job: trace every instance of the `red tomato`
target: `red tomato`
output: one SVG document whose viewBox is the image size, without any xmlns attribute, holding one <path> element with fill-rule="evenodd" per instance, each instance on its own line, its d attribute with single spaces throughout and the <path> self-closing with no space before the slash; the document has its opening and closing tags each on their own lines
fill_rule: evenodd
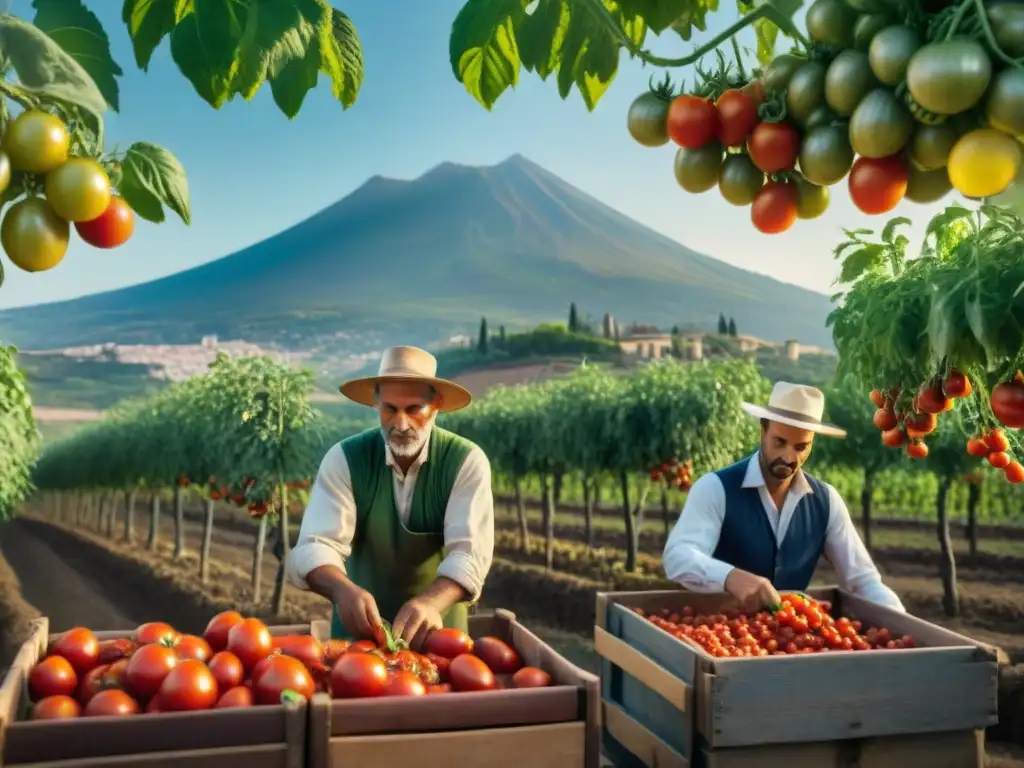
<svg viewBox="0 0 1024 768">
<path fill-rule="evenodd" d="M 427 686 L 426 691 L 428 695 L 447 693 L 451 693 L 453 690 L 450 683 L 441 683 L 433 685 Z"/>
<path fill-rule="evenodd" d="M 895 208 L 905 195 L 908 183 L 908 168 L 902 155 L 876 159 L 860 157 L 854 162 L 848 178 L 849 193 L 852 201 L 862 212 L 873 215 L 882 214 Z"/>
<path fill-rule="evenodd" d="M 208 643 L 204 638 L 193 635 L 181 635 L 175 643 L 174 648 L 176 654 L 179 660 L 192 659 L 206 663 L 212 655 L 212 649 Z"/>
<path fill-rule="evenodd" d="M 762 122 L 755 127 L 748 138 L 747 145 L 751 161 L 761 170 L 766 173 L 772 173 L 793 168 L 799 155 L 800 143 L 800 136 L 798 131 L 787 123 L 778 123 Z"/>
<path fill-rule="evenodd" d="M 969 397 L 973 391 L 973 387 L 969 378 L 963 373 L 955 369 L 950 371 L 943 383 L 943 390 L 948 397 L 955 399 Z"/>
<path fill-rule="evenodd" d="M 94 633 L 89 629 L 82 627 L 76 627 L 61 634 L 49 649 L 47 655 L 54 655 L 64 657 L 79 675 L 83 674 L 96 665 L 99 653 L 99 643 Z"/>
<path fill-rule="evenodd" d="M 351 642 L 347 640 L 332 639 L 324 642 L 324 656 L 323 663 L 332 667 L 333 665 L 342 654 L 349 650 Z"/>
<path fill-rule="evenodd" d="M 97 693 L 108 688 L 105 677 L 109 669 L 110 665 L 102 665 L 92 669 L 83 676 L 77 692 L 78 699 L 85 705 Z"/>
<path fill-rule="evenodd" d="M 474 642 L 468 634 L 460 630 L 452 628 L 442 628 L 429 634 L 424 644 L 424 652 L 429 655 L 431 654 L 451 659 L 463 654 L 472 653 L 474 648 Z"/>
<path fill-rule="evenodd" d="M 134 695 L 143 700 L 147 700 L 156 694 L 167 675 L 174 669 L 178 662 L 177 656 L 172 648 L 164 645 L 156 644 L 150 644 L 142 647 L 132 656 L 128 663 L 126 677 L 128 687 Z"/>
<path fill-rule="evenodd" d="M 160 700 L 159 696 L 154 696 L 149 702 L 145 709 L 145 713 L 150 714 L 159 713 L 163 711 Z"/>
<path fill-rule="evenodd" d="M 412 672 L 401 670 L 390 672 L 383 696 L 421 696 L 426 694 L 426 688 L 420 679 Z"/>
<path fill-rule="evenodd" d="M 1024 465 L 1016 461 L 1010 461 L 1003 470 L 1007 481 L 1013 484 L 1019 484 L 1024 482 Z"/>
<path fill-rule="evenodd" d="M 237 624 L 229 630 L 227 649 L 236 655 L 247 669 L 251 669 L 258 661 L 266 657 L 274 650 L 272 637 L 266 625 L 258 619 L 248 618 Z"/>
<path fill-rule="evenodd" d="M 75 222 L 75 228 L 79 235 L 86 243 L 99 248 L 112 248 L 123 244 L 130 238 L 134 230 L 134 212 L 122 198 L 113 196 L 104 212 L 98 218 L 84 222 Z"/>
<path fill-rule="evenodd" d="M 163 622 L 149 622 L 141 625 L 136 629 L 135 636 L 135 642 L 141 645 L 162 643 L 171 644 L 178 638 L 179 634 L 175 629 L 168 624 Z"/>
<path fill-rule="evenodd" d="M 83 716 L 122 716 L 138 714 L 139 710 L 137 701 L 123 691 L 115 689 L 101 691 L 96 694 L 83 709 Z"/>
<path fill-rule="evenodd" d="M 274 637 L 273 646 L 280 649 L 283 654 L 297 659 L 309 668 L 317 664 L 322 663 L 325 657 L 325 650 L 320 641 L 310 635 L 287 635 Z"/>
<path fill-rule="evenodd" d="M 68 660 L 61 656 L 49 656 L 35 665 L 30 672 L 28 680 L 28 686 L 31 698 L 36 701 L 49 697 L 61 695 L 70 696 L 74 694 L 78 685 L 78 678 L 74 668 Z"/>
<path fill-rule="evenodd" d="M 496 683 L 494 675 L 490 668 L 479 658 L 468 653 L 464 653 L 452 660 L 449 669 L 449 674 L 453 687 L 459 691 L 477 691 L 490 690 L 496 688 Z"/>
<path fill-rule="evenodd" d="M 427 653 L 426 658 L 437 670 L 439 679 L 443 682 L 447 681 L 449 679 L 448 674 L 451 659 L 435 654 Z"/>
<path fill-rule="evenodd" d="M 983 438 L 984 444 L 990 449 L 989 452 L 1004 452 L 1010 449 L 1010 443 L 1003 430 L 997 428 L 989 431 Z"/>
<path fill-rule="evenodd" d="M 229 651 L 222 651 L 215 654 L 209 661 L 209 668 L 217 682 L 219 691 L 226 691 L 242 684 L 245 676 L 245 671 L 240 659 Z"/>
<path fill-rule="evenodd" d="M 271 659 L 260 671 L 258 675 L 253 675 L 252 686 L 255 703 L 261 705 L 281 704 L 281 694 L 287 690 L 292 690 L 307 700 L 311 698 L 315 691 L 315 684 L 307 668 L 297 659 L 283 655 Z"/>
<path fill-rule="evenodd" d="M 381 696 L 385 691 L 388 681 L 388 673 L 386 664 L 379 656 L 367 653 L 345 653 L 336 663 L 331 674 L 331 685 L 332 695 L 337 698 L 361 698 Z"/>
<path fill-rule="evenodd" d="M 32 708 L 31 719 L 36 720 L 44 720 L 78 718 L 81 714 L 81 706 L 75 699 L 67 695 L 52 695 L 44 698 L 35 703 Z"/>
<path fill-rule="evenodd" d="M 496 674 L 510 674 L 518 670 L 522 665 L 522 660 L 516 650 L 499 638 L 489 636 L 478 639 L 475 643 L 474 653 Z"/>
<path fill-rule="evenodd" d="M 195 659 L 186 659 L 178 663 L 163 680 L 158 693 L 161 711 L 183 711 L 209 709 L 218 701 L 218 687 L 214 676 L 203 662 Z"/>
<path fill-rule="evenodd" d="M 524 667 L 517 672 L 513 677 L 513 685 L 517 688 L 528 688 L 547 687 L 551 685 L 552 681 L 550 674 L 536 667 Z"/>
<path fill-rule="evenodd" d="M 240 685 L 229 689 L 224 692 L 216 702 L 215 708 L 225 708 L 248 707 L 253 706 L 253 695 L 251 689 L 245 686 Z"/>
<path fill-rule="evenodd" d="M 356 652 L 369 652 L 377 649 L 377 645 L 373 640 L 363 639 L 354 642 L 350 644 L 348 650 Z"/>
<path fill-rule="evenodd" d="M 990 404 L 995 416 L 1004 426 L 1015 429 L 1024 428 L 1024 383 L 1016 380 L 1000 383 L 993 389 L 990 399 Z"/>
<path fill-rule="evenodd" d="M 214 616 L 210 621 L 204 632 L 203 637 L 214 652 L 220 651 L 227 648 L 228 638 L 229 633 L 232 628 L 243 621 L 243 617 L 238 611 L 224 611 Z"/>
<path fill-rule="evenodd" d="M 742 145 L 758 123 L 757 107 L 751 97 L 745 93 L 738 90 L 731 89 L 726 91 L 721 95 L 716 103 L 719 125 L 718 138 L 724 146 L 730 147 Z"/>
<path fill-rule="evenodd" d="M 751 219 L 754 226 L 764 234 L 776 234 L 788 230 L 796 220 L 798 208 L 798 189 L 795 184 L 789 183 L 767 182 L 755 196 L 751 209 Z"/>
<path fill-rule="evenodd" d="M 717 136 L 718 130 L 718 115 L 714 104 L 709 100 L 685 94 L 676 98 L 670 105 L 666 123 L 668 136 L 680 146 L 693 149 L 702 147 Z"/>
<path fill-rule="evenodd" d="M 1009 454 L 1002 452 L 994 452 L 989 454 L 988 461 L 991 466 L 998 469 L 1005 469 L 1010 465 L 1011 461 Z"/>
<path fill-rule="evenodd" d="M 127 638 L 120 638 L 101 642 L 99 648 L 99 652 L 97 660 L 97 664 L 110 664 L 119 660 L 130 657 L 138 647 L 133 641 Z"/>
</svg>

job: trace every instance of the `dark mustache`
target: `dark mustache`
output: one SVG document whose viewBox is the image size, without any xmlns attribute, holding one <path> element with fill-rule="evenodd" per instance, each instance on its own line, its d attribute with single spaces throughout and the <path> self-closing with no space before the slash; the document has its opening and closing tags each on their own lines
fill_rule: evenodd
<svg viewBox="0 0 1024 768">
<path fill-rule="evenodd" d="M 794 471 L 797 467 L 796 463 L 789 464 L 780 459 L 775 461 L 769 466 L 774 467 L 778 466 L 781 467 L 788 467 Z"/>
</svg>

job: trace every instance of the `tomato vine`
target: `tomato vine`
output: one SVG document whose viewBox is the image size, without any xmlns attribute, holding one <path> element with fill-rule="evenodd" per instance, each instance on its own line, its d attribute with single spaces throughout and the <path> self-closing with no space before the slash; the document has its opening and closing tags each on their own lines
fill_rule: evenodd
<svg viewBox="0 0 1024 768">
<path fill-rule="evenodd" d="M 33 416 L 31 401 L 24 376 L 17 368 L 15 360 L 15 348 L 3 346 L 0 350 L 0 523 L 9 520 L 33 489 L 30 477 L 31 468 L 36 459 L 40 444 L 40 439 Z"/>
</svg>

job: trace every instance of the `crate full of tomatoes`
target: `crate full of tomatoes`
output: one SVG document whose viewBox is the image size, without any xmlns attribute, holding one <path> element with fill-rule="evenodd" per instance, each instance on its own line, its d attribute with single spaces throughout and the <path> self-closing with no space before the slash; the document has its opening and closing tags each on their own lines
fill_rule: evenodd
<svg viewBox="0 0 1024 768">
<path fill-rule="evenodd" d="M 348 646 L 335 640 L 334 652 L 342 654 L 332 661 L 329 688 L 314 695 L 310 705 L 308 765 L 312 768 L 382 768 L 409 763 L 424 768 L 442 768 L 453 765 L 486 765 L 492 768 L 596 768 L 600 765 L 599 694 L 597 677 L 576 667 L 518 622 L 512 613 L 500 609 L 493 615 L 470 616 L 469 633 L 447 628 L 428 635 L 421 654 L 398 646 L 388 637 L 388 648 L 375 648 L 366 640 Z"/>
<path fill-rule="evenodd" d="M 982 767 L 984 758 L 981 730 L 997 722 L 997 660 L 993 649 L 915 617 L 866 601 L 838 588 L 816 588 L 806 593 L 783 593 L 781 605 L 757 612 L 742 612 L 728 595 L 667 591 L 598 594 L 594 647 L 601 659 L 603 745 L 617 763 L 668 766 L 754 764 L 761 766 L 836 765 L 857 752 L 857 765 L 888 766 L 895 753 L 908 765 Z"/>
</svg>

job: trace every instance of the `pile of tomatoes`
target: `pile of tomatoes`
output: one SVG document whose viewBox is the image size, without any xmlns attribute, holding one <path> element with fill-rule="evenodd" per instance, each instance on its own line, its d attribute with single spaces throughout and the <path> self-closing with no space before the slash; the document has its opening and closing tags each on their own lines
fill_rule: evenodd
<svg viewBox="0 0 1024 768">
<path fill-rule="evenodd" d="M 99 641 L 92 630 L 79 626 L 60 635 L 28 675 L 32 719 L 62 719 L 83 716 L 115 716 L 280 704 L 286 698 L 308 699 L 319 690 L 340 698 L 422 695 L 455 691 L 474 691 L 549 686 L 552 678 L 541 669 L 525 666 L 516 650 L 495 636 L 474 640 L 459 630 L 443 629 L 429 635 L 422 655 L 389 640 L 389 647 L 380 648 L 370 641 L 319 640 L 309 634 L 274 636 L 263 622 L 229 610 L 213 617 L 202 636 L 179 633 L 163 621 L 140 625 L 130 638 Z"/>
<path fill-rule="evenodd" d="M 124 244 L 133 234 L 135 216 L 128 204 L 113 192 L 110 178 L 101 164 L 92 158 L 71 156 L 71 135 L 67 126 L 59 117 L 40 110 L 27 110 L 10 122 L 0 140 L 0 194 L 7 192 L 15 176 L 25 197 L 11 206 L 0 224 L 0 242 L 7 256 L 14 265 L 28 272 L 50 270 L 63 260 L 69 246 L 71 222 L 84 242 L 99 248 L 112 248 Z"/>
<path fill-rule="evenodd" d="M 755 657 L 845 651 L 865 651 L 875 649 L 900 649 L 917 647 L 916 641 L 910 636 L 897 637 L 885 628 L 865 628 L 861 622 L 844 617 L 832 618 L 832 604 L 797 594 L 786 594 L 774 611 L 761 611 L 751 616 L 732 611 L 715 614 L 697 614 L 690 606 L 674 612 L 664 609 L 656 613 L 647 613 L 637 608 L 636 613 L 682 641 L 692 643 L 716 658 Z"/>
<path fill-rule="evenodd" d="M 633 137 L 644 146 L 679 145 L 675 161 L 676 179 L 687 192 L 702 193 L 717 186 L 725 199 L 736 206 L 750 206 L 753 225 L 768 235 L 788 230 L 797 219 L 821 216 L 829 204 L 829 187 L 846 179 L 851 200 L 864 213 L 878 215 L 892 210 L 903 198 L 919 203 L 934 203 L 953 189 L 972 199 L 995 197 L 1011 188 L 1021 171 L 1024 151 L 1017 138 L 1024 136 L 1024 71 L 1018 58 L 1024 56 L 1024 9 L 1013 3 L 985 4 L 986 19 L 977 18 L 981 3 L 969 9 L 944 8 L 937 14 L 910 14 L 909 8 L 872 0 L 814 0 L 806 14 L 807 35 L 813 44 L 810 56 L 790 53 L 776 57 L 758 78 L 742 88 L 723 90 L 716 100 L 687 94 L 672 97 L 663 87 L 641 95 L 631 106 L 627 124 Z M 1005 55 L 996 57 L 977 39 L 984 23 Z"/>
<path fill-rule="evenodd" d="M 681 463 L 678 458 L 674 457 L 669 460 L 651 468 L 649 475 L 652 482 L 665 482 L 667 487 L 687 491 L 692 487 L 692 478 L 693 466 L 691 458 Z"/>
<path fill-rule="evenodd" d="M 893 448 L 904 447 L 909 458 L 922 459 L 928 456 L 928 447 L 923 440 L 937 429 L 939 415 L 953 409 L 956 400 L 970 397 L 974 390 L 969 377 L 954 368 L 943 377 L 937 376 L 924 384 L 911 396 L 902 394 L 901 387 L 893 387 L 886 392 L 874 389 L 869 395 L 877 410 L 873 417 L 873 423 L 881 432 L 883 444 Z M 966 450 L 970 455 L 986 459 L 992 467 L 1002 470 L 1007 480 L 1014 485 L 1024 482 L 1024 466 L 1009 454 L 1010 442 L 1002 428 L 992 427 L 967 440 Z M 989 402 L 993 414 L 1004 426 L 1016 429 L 1024 428 L 1024 375 L 1019 373 L 1012 381 L 999 383 L 993 390 Z"/>
</svg>

